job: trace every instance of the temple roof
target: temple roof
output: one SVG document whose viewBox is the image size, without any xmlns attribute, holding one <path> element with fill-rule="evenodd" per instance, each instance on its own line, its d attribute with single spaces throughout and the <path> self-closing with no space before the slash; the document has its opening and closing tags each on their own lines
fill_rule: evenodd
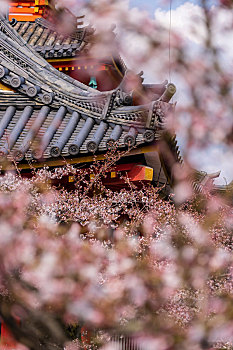
<svg viewBox="0 0 233 350">
<path fill-rule="evenodd" d="M 53 2 L 46 0 L 39 0 L 35 1 L 31 0 L 10 2 L 9 7 L 9 19 L 12 26 L 26 42 L 34 47 L 37 52 L 47 59 L 60 58 L 71 58 L 75 56 L 85 48 L 88 43 L 92 40 L 94 30 L 88 26 L 84 27 L 83 22 L 84 16 L 76 16 L 66 8 L 60 10 L 55 7 Z"/>
<path fill-rule="evenodd" d="M 28 44 L 20 34 L 11 27 L 6 19 L 0 18 L 0 25 L 0 82 L 12 88 L 15 92 L 0 92 L 0 153 L 2 157 L 13 156 L 16 160 L 29 159 L 39 159 L 44 158 L 74 156 L 80 153 L 93 153 L 105 151 L 116 141 L 119 147 L 134 147 L 153 142 L 160 134 L 163 128 L 163 120 L 168 109 L 173 107 L 167 102 L 175 91 L 174 86 L 168 84 L 160 98 L 146 105 L 133 106 L 130 92 L 124 92 L 124 79 L 127 79 L 127 73 L 118 89 L 106 92 L 101 92 L 91 88 L 69 77 L 58 71 L 50 65 Z"/>
<path fill-rule="evenodd" d="M 59 33 L 56 26 L 54 24 L 43 18 L 39 18 L 32 22 L 12 22 L 12 25 L 18 33 L 28 44 L 32 45 L 39 54 L 47 59 L 56 58 L 60 58 L 64 57 L 67 58 L 74 57 L 84 50 L 88 44 L 91 42 L 94 30 L 89 27 L 77 28 L 75 32 L 71 34 L 67 35 L 63 33 Z"/>
<path fill-rule="evenodd" d="M 17 160 L 23 160 L 24 156 L 28 159 L 35 159 L 57 157 L 61 155 L 64 157 L 97 152 L 106 151 L 115 137 L 120 148 L 127 146 L 128 142 L 137 144 L 137 146 L 145 143 L 145 137 L 142 132 L 138 132 L 136 128 L 125 127 L 116 122 L 112 123 L 96 118 L 92 118 L 86 114 L 70 110 L 65 103 L 61 103 L 58 108 L 51 107 L 42 103 L 38 103 L 32 99 L 26 98 L 20 94 L 11 93 L 5 92 L 0 94 L 0 134 L 1 138 L 0 145 L 0 153 L 2 156 L 10 154 Z"/>
</svg>

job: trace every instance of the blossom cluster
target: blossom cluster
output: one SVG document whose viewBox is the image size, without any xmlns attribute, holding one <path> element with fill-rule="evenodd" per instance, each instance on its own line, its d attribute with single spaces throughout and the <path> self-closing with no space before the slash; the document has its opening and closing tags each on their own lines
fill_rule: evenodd
<svg viewBox="0 0 233 350">
<path fill-rule="evenodd" d="M 202 343 L 209 349 L 218 343 L 227 343 L 231 336 L 232 258 L 232 208 L 222 204 L 213 209 L 208 205 L 199 211 L 196 201 L 177 208 L 171 201 L 160 198 L 160 191 L 150 186 L 140 189 L 122 190 L 116 193 L 108 189 L 95 195 L 88 193 L 85 185 L 82 187 L 77 179 L 77 189 L 69 191 L 55 187 L 50 183 L 52 179 L 65 176 L 75 168 L 65 167 L 54 172 L 44 169 L 37 172 L 32 179 L 23 179 L 17 175 L 7 174 L 1 178 L 0 189 L 0 223 L 1 227 L 0 244 L 0 262 L 1 314 L 17 339 L 30 348 L 32 343 L 35 349 L 40 348 L 41 344 L 48 349 L 62 348 L 67 340 L 65 332 L 65 324 L 76 324 L 84 325 L 93 332 L 91 349 L 95 348 L 97 340 L 96 329 L 101 330 L 110 336 L 117 333 L 134 338 L 136 342 L 147 349 L 158 343 L 160 348 L 189 348 L 202 349 Z M 205 202 L 205 195 L 199 202 Z M 16 322 L 21 319 L 21 326 Z"/>
</svg>

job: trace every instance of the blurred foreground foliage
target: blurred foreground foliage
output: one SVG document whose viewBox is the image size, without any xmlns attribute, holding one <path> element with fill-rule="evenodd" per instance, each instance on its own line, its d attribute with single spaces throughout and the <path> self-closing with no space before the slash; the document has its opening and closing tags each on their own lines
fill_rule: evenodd
<svg viewBox="0 0 233 350">
<path fill-rule="evenodd" d="M 110 340 L 114 334 L 131 337 L 144 349 L 210 349 L 228 345 L 232 328 L 232 242 L 233 222 L 232 209 L 219 198 L 208 193 L 198 194 L 202 206 L 197 206 L 197 200 L 193 194 L 193 201 L 176 206 L 172 199 L 165 200 L 160 197 L 160 190 L 149 185 L 138 189 L 133 187 L 115 192 L 103 187 L 100 176 L 93 180 L 93 188 L 98 188 L 97 194 L 90 192 L 90 182 L 85 182 L 82 172 L 75 168 L 68 166 L 52 171 L 45 169 L 35 172 L 32 179 L 23 179 L 19 175 L 7 174 L 0 178 L 0 265 L 1 315 L 17 340 L 29 349 L 63 349 L 69 339 L 78 338 L 73 344 L 67 345 L 67 349 L 80 349 L 80 326 L 85 325 L 90 333 L 91 349 L 100 348 L 108 339 L 108 346 L 112 346 Z M 71 172 L 76 180 L 76 189 L 70 191 L 51 185 L 52 178 L 61 179 Z M 103 168 L 103 163 L 94 166 Z"/>
</svg>

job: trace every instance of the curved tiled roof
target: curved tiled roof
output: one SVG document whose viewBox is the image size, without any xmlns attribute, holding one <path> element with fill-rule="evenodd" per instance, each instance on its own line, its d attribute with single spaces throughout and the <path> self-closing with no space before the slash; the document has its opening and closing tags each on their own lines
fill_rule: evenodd
<svg viewBox="0 0 233 350">
<path fill-rule="evenodd" d="M 56 58 L 68 57 L 68 58 L 76 56 L 76 54 L 82 51 L 87 45 L 91 41 L 94 30 L 89 27 L 77 28 L 76 32 L 67 36 L 63 33 L 59 33 L 56 26 L 54 24 L 43 18 L 39 18 L 32 22 L 18 22 L 12 21 L 12 25 L 21 37 L 29 44 L 34 47 L 39 54 L 47 59 Z"/>
<path fill-rule="evenodd" d="M 135 122 L 132 118 L 136 119 L 137 113 L 144 113 L 145 118 L 149 112 L 149 106 L 143 110 L 139 110 L 134 112 L 124 108 L 119 111 L 113 111 L 108 119 L 93 118 L 82 112 L 76 110 L 72 110 L 64 104 L 56 107 L 46 105 L 35 101 L 20 94 L 5 92 L 1 92 L 0 97 L 0 153 L 2 156 L 10 154 L 14 156 L 16 160 L 29 159 L 36 158 L 34 159 L 57 157 L 61 155 L 65 157 L 97 152 L 105 151 L 110 147 L 112 143 L 117 142 L 119 148 L 127 146 L 141 145 L 153 141 L 155 137 L 159 137 L 161 127 L 157 116 L 154 128 L 147 128 L 142 120 Z"/>
<path fill-rule="evenodd" d="M 92 153 L 104 151 L 113 143 L 118 142 L 119 147 L 134 146 L 152 142 L 158 137 L 162 129 L 162 121 L 167 109 L 172 107 L 167 101 L 175 91 L 173 84 L 169 85 L 159 100 L 153 101 L 148 105 L 134 106 L 130 105 L 132 100 L 129 92 L 125 93 L 123 82 L 117 89 L 106 92 L 101 92 L 91 88 L 69 77 L 58 71 L 50 65 L 11 27 L 6 19 L 0 18 L 0 82 L 13 88 L 16 92 L 0 92 L 0 155 L 5 156 L 14 156 L 16 160 L 21 160 L 25 157 L 39 159 L 43 157 L 48 158 L 60 156 L 72 156 L 82 153 Z"/>
<path fill-rule="evenodd" d="M 72 111 L 62 104 L 58 109 L 41 104 L 37 104 L 30 99 L 26 99 L 19 95 L 7 93 L 2 93 L 0 101 L 0 134 L 1 138 L 0 143 L 0 151 L 1 155 L 12 154 L 16 160 L 22 160 L 24 156 L 28 159 L 38 159 L 42 157 L 42 151 L 44 158 L 63 156 L 76 155 L 79 153 L 85 154 L 97 151 L 105 151 L 110 145 L 110 143 L 115 137 L 118 142 L 119 147 L 124 147 L 127 142 L 135 142 L 134 139 L 137 135 L 137 145 L 144 143 L 143 134 L 137 132 L 135 128 L 124 127 L 121 125 L 98 120 L 76 111 Z M 11 101 L 13 96 L 14 101 Z M 38 149 L 35 148 L 39 145 Z"/>
</svg>

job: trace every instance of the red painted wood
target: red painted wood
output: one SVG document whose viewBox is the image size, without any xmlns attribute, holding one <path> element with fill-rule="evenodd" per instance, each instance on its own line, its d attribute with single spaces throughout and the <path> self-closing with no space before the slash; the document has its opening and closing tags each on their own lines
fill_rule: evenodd
<svg viewBox="0 0 233 350">
<path fill-rule="evenodd" d="M 6 349 L 12 350 L 17 347 L 17 343 L 13 337 L 11 333 L 8 329 L 4 323 L 2 323 L 1 326 L 1 337 L 0 350 L 8 350 Z"/>
<path fill-rule="evenodd" d="M 87 350 L 88 349 L 90 348 L 91 340 L 91 333 L 88 329 L 87 327 L 83 326 L 81 329 L 81 340 L 83 345 L 83 349 Z"/>
</svg>

